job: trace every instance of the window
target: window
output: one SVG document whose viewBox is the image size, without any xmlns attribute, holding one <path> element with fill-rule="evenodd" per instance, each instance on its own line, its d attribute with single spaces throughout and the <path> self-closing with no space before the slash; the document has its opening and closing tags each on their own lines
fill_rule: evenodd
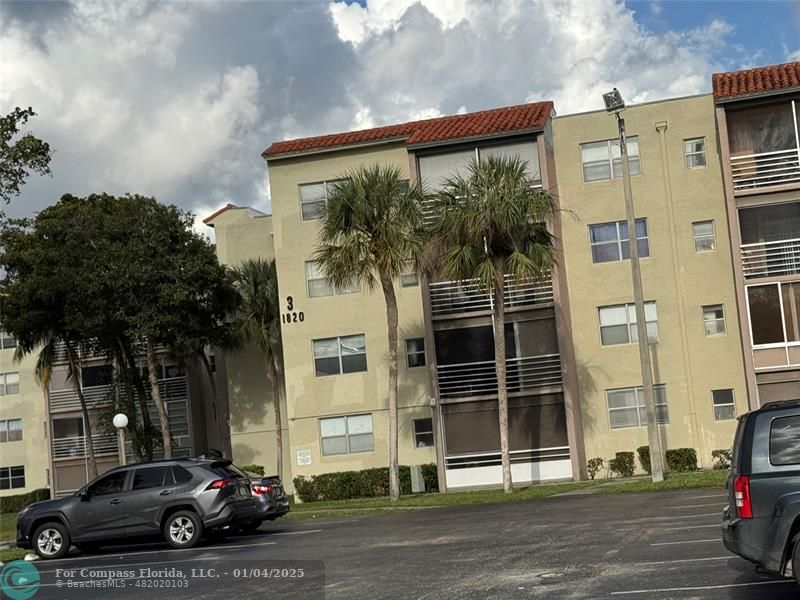
<svg viewBox="0 0 800 600">
<path fill-rule="evenodd" d="M 796 416 L 791 416 L 774 419 L 771 425 L 770 434 L 770 463 L 774 465 L 791 465 L 800 464 L 800 417 Z"/>
<path fill-rule="evenodd" d="M 320 419 L 320 428 L 321 450 L 323 455 L 332 455 L 363 452 L 373 451 L 374 447 L 372 414 Z"/>
<path fill-rule="evenodd" d="M 102 365 L 83 367 L 81 371 L 82 388 L 107 385 L 111 383 L 113 379 L 113 366 L 105 364 L 107 365 Z"/>
<path fill-rule="evenodd" d="M 747 286 L 748 308 L 752 339 L 755 346 L 783 345 L 788 344 L 794 345 L 800 342 L 800 284 L 794 283 L 777 283 L 773 284 Z"/>
<path fill-rule="evenodd" d="M 11 373 L 0 373 L 0 395 L 7 395 L 18 394 L 20 391 L 20 381 L 18 372 Z"/>
<path fill-rule="evenodd" d="M 193 477 L 189 471 L 182 467 L 177 465 L 173 465 L 172 468 L 173 476 L 176 484 L 181 485 L 185 484 L 191 481 Z"/>
<path fill-rule="evenodd" d="M 641 387 L 611 390 L 607 390 L 607 395 L 610 427 L 613 429 L 618 428 L 645 426 L 647 422 L 643 391 Z M 662 424 L 668 423 L 668 412 L 665 385 L 655 385 L 654 389 L 657 423 Z"/>
<path fill-rule="evenodd" d="M 363 372 L 367 370 L 367 364 L 365 344 L 365 336 L 361 334 L 313 341 L 314 360 L 316 376 L 335 375 L 345 373 Z"/>
<path fill-rule="evenodd" d="M 726 331 L 723 307 L 722 305 L 710 305 L 708 306 L 703 306 L 703 318 L 705 335 L 708 336 L 723 335 Z"/>
<path fill-rule="evenodd" d="M 712 399 L 715 421 L 730 420 L 735 419 L 735 407 L 733 389 L 721 389 L 719 390 L 712 390 Z"/>
<path fill-rule="evenodd" d="M 314 261 L 306 261 L 305 268 L 307 287 L 307 293 L 309 298 L 355 293 L 361 291 L 359 283 L 355 283 L 343 288 L 335 288 L 324 276 L 318 262 Z"/>
<path fill-rule="evenodd" d="M 415 269 L 414 269 L 413 265 L 407 265 L 401 274 L 400 279 L 401 287 L 419 287 L 419 276 Z"/>
<path fill-rule="evenodd" d="M 16 348 L 17 343 L 16 339 L 9 334 L 4 331 L 0 330 L 0 348 L 5 349 Z"/>
<path fill-rule="evenodd" d="M 705 138 L 693 138 L 691 139 L 684 140 L 684 147 L 685 161 L 687 168 L 705 167 L 706 165 Z"/>
<path fill-rule="evenodd" d="M 708 252 L 716 250 L 715 230 L 713 219 L 706 221 L 701 221 L 692 223 L 694 244 L 696 252 Z"/>
<path fill-rule="evenodd" d="M 94 496 L 119 493 L 123 491 L 124 484 L 127 473 L 126 470 L 112 472 L 98 480 L 90 486 L 89 485 L 88 491 L 91 496 Z"/>
<path fill-rule="evenodd" d="M 602 345 L 613 345 L 633 343 L 638 341 L 636 314 L 634 304 L 622 304 L 599 308 L 600 333 Z M 658 330 L 656 306 L 656 302 L 646 302 L 644 307 L 649 342 L 654 343 L 658 341 Z"/>
<path fill-rule="evenodd" d="M 407 366 L 410 368 L 425 366 L 426 362 L 424 342 L 424 338 L 414 338 L 405 340 L 406 346 Z"/>
<path fill-rule="evenodd" d="M 25 471 L 24 466 L 14 466 L 10 467 L 0 467 L 0 490 L 15 489 L 26 487 L 25 480 Z"/>
<path fill-rule="evenodd" d="M 584 181 L 588 182 L 609 179 L 622 177 L 620 144 L 618 139 L 580 144 Z M 627 146 L 630 171 L 631 175 L 639 175 L 641 171 L 639 155 L 638 136 L 627 137 Z"/>
<path fill-rule="evenodd" d="M 600 263 L 626 260 L 630 259 L 630 253 L 627 222 L 623 221 L 613 222 L 589 225 L 590 243 L 593 263 Z M 636 235 L 638 252 L 640 257 L 649 257 L 649 244 L 646 218 L 636 219 Z"/>
<path fill-rule="evenodd" d="M 417 419 L 413 420 L 413 426 L 415 445 L 417 448 L 432 447 L 434 446 L 434 442 L 432 420 L 430 417 L 425 419 Z"/>
<path fill-rule="evenodd" d="M 165 486 L 165 478 L 169 470 L 167 466 L 139 468 L 134 471 L 134 476 L 132 489 L 135 490 L 154 488 L 161 488 Z M 170 475 L 168 484 L 172 483 Z"/>
<path fill-rule="evenodd" d="M 336 185 L 340 180 L 335 180 L 309 184 L 304 184 L 299 186 L 300 192 L 301 212 L 303 221 L 316 220 L 320 219 L 322 214 L 323 208 L 326 204 L 329 196 L 332 192 Z"/>
<path fill-rule="evenodd" d="M 7 442 L 22 441 L 22 419 L 11 419 L 9 420 L 0 420 L 0 442 Z"/>
</svg>

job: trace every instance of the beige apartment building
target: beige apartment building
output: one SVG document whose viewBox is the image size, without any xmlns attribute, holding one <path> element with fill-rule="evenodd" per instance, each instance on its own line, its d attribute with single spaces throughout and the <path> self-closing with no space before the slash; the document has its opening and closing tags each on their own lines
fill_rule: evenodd
<svg viewBox="0 0 800 600">
<path fill-rule="evenodd" d="M 18 363 L 13 360 L 17 342 L 4 332 L 0 332 L 0 496 L 16 495 L 48 487 L 49 483 L 46 444 L 45 396 L 34 377 L 35 357 L 29 357 Z"/>
<path fill-rule="evenodd" d="M 730 447 L 737 416 L 748 407 L 721 168 L 715 130 L 713 97 L 709 94 L 629 106 L 624 110 L 637 223 L 636 236 L 640 255 L 660 433 L 664 448 L 695 447 L 701 466 L 710 467 L 712 450 Z M 641 383 L 626 222 L 616 118 L 603 111 L 557 117 L 553 122 L 559 201 L 563 210 L 563 243 L 577 365 L 586 457 L 612 457 L 616 451 L 631 451 L 648 443 Z"/>
<path fill-rule="evenodd" d="M 734 262 L 734 272 L 751 408 L 773 401 L 798 400 L 800 396 L 800 61 L 786 64 L 713 75 L 713 90 Z"/>
</svg>

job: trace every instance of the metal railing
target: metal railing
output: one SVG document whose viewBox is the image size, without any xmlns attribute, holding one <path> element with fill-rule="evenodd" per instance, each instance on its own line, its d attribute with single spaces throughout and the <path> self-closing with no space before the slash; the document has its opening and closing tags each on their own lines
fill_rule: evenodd
<svg viewBox="0 0 800 600">
<path fill-rule="evenodd" d="M 800 238 L 745 244 L 740 245 L 743 273 L 745 278 L 765 277 L 800 274 Z"/>
<path fill-rule="evenodd" d="M 53 459 L 76 458 L 82 458 L 87 456 L 86 441 L 86 436 L 72 436 L 74 437 L 56 438 L 53 439 Z M 116 454 L 118 447 L 117 439 L 115 435 L 97 434 L 92 435 L 93 448 L 95 455 L 106 454 Z"/>
<path fill-rule="evenodd" d="M 56 412 L 80 410 L 80 401 L 77 393 L 73 388 L 60 390 L 50 390 L 49 395 L 49 406 L 51 412 Z M 177 377 L 159 380 L 159 386 L 162 398 L 165 402 L 171 400 L 183 399 L 187 397 L 187 384 L 185 375 Z M 112 388 L 110 385 L 83 387 L 83 393 L 87 406 L 90 410 L 111 404 L 112 399 L 109 394 Z M 145 382 L 145 388 L 150 386 Z"/>
<path fill-rule="evenodd" d="M 497 393 L 497 380 L 494 360 L 477 362 L 445 365 L 438 365 L 437 372 L 440 398 L 446 398 L 492 395 Z M 543 386 L 558 386 L 562 384 L 562 373 L 559 353 L 528 357 L 506 359 L 507 377 L 507 391 L 514 392 Z"/>
<path fill-rule="evenodd" d="M 734 191 L 750 190 L 772 186 L 796 183 L 800 183 L 800 147 L 791 149 L 730 157 Z"/>
<path fill-rule="evenodd" d="M 433 317 L 465 313 L 492 311 L 492 297 L 480 285 L 476 280 L 466 280 L 464 281 L 445 281 L 430 283 L 430 295 L 431 309 Z M 517 282 L 511 276 L 506 276 L 505 285 L 505 309 L 553 303 L 554 299 L 552 280 L 550 276 L 541 280 L 533 280 Z"/>
</svg>

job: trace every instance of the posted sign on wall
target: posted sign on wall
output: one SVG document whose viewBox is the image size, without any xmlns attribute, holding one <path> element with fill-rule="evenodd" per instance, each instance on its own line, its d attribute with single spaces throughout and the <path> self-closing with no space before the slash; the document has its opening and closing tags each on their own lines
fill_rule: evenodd
<svg viewBox="0 0 800 600">
<path fill-rule="evenodd" d="M 308 449 L 296 450 L 297 463 L 299 466 L 303 466 L 310 465 L 312 461 L 311 460 L 311 450 Z"/>
</svg>

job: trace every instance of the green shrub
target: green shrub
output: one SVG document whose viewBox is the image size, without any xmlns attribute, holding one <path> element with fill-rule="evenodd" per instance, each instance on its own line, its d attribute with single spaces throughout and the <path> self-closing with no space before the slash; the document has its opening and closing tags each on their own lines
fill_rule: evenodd
<svg viewBox="0 0 800 600">
<path fill-rule="evenodd" d="M 650 456 L 650 451 L 649 446 L 642 446 L 637 448 L 637 452 L 641 466 L 644 471 L 649 474 L 652 472 Z"/>
<path fill-rule="evenodd" d="M 264 466 L 255 464 L 251 464 L 247 465 L 244 465 L 239 468 L 246 472 L 255 473 L 261 476 L 265 476 L 265 471 Z"/>
<path fill-rule="evenodd" d="M 294 487 L 297 497 L 304 502 L 340 500 L 386 496 L 389 494 L 389 478 L 388 467 L 354 471 L 346 471 L 313 475 L 309 477 L 299 476 L 294 479 Z M 422 465 L 423 475 L 427 491 L 438 491 L 438 481 L 436 465 Z M 411 487 L 410 466 L 399 466 L 399 473 L 401 494 L 411 494 Z"/>
<path fill-rule="evenodd" d="M 616 473 L 621 477 L 632 477 L 635 471 L 634 452 L 617 452 L 614 459 L 609 459 L 609 469 L 612 473 Z"/>
<path fill-rule="evenodd" d="M 50 499 L 50 490 L 44 488 L 32 491 L 28 493 L 4 497 L 0 498 L 0 513 L 15 513 L 20 511 L 27 506 L 35 502 Z"/>
<path fill-rule="evenodd" d="M 696 471 L 698 468 L 696 451 L 692 448 L 678 448 L 666 451 L 666 461 L 668 469 L 673 472 L 683 472 Z"/>
<path fill-rule="evenodd" d="M 597 474 L 603 467 L 605 462 L 602 458 L 596 457 L 590 459 L 587 464 L 587 472 L 590 479 L 594 480 Z"/>
<path fill-rule="evenodd" d="M 725 470 L 730 468 L 732 457 L 732 450 L 728 449 L 717 449 L 712 451 L 712 458 L 714 459 L 713 468 L 715 470 Z"/>
</svg>

